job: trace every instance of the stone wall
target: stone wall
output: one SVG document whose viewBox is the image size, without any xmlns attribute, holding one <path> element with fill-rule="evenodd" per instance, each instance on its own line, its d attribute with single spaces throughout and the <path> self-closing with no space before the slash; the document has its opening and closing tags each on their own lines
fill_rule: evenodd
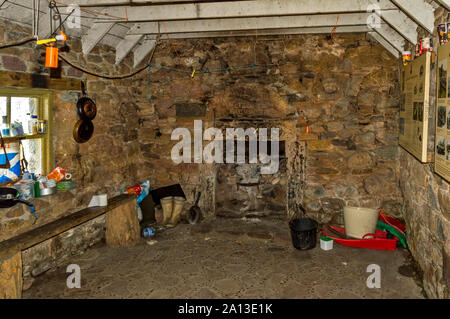
<svg viewBox="0 0 450 319">
<path fill-rule="evenodd" d="M 407 224 L 408 240 L 409 248 L 415 259 L 424 273 L 423 282 L 425 290 L 429 298 L 450 298 L 450 184 L 434 172 L 433 164 L 422 164 L 406 151 L 400 148 L 400 183 L 405 205 L 404 210 L 404 218 Z M 429 151 L 434 153 L 436 86 L 436 64 L 432 63 L 430 104 Z M 442 8 L 435 10 L 436 26 L 440 23 L 450 21 L 450 13 Z M 439 44 L 436 28 L 433 35 L 435 49 Z M 421 31 L 419 38 L 430 36 Z"/>
<path fill-rule="evenodd" d="M 29 229 L 43 224 L 86 206 L 94 193 L 107 193 L 111 196 L 117 195 L 120 189 L 136 183 L 137 164 L 139 157 L 139 146 L 137 140 L 138 119 L 136 106 L 132 101 L 129 82 L 115 80 L 102 80 L 89 75 L 84 77 L 82 73 L 62 63 L 61 76 L 79 78 L 87 80 L 87 92 L 97 103 L 97 116 L 94 120 L 94 137 L 86 144 L 77 144 L 72 137 L 73 127 L 78 119 L 76 105 L 81 89 L 77 91 L 54 91 L 53 143 L 55 158 L 55 166 L 62 166 L 72 173 L 77 186 L 76 191 L 66 192 L 50 197 L 34 200 L 37 210 L 38 222 L 32 227 L 33 217 L 21 206 L 16 206 L 12 211 L 0 210 L 0 240 L 6 239 Z M 110 74 L 126 73 L 130 71 L 131 58 L 126 59 L 120 66 L 114 66 L 115 52 L 110 48 L 99 44 L 86 58 L 82 57 L 80 40 L 72 40 L 67 42 L 71 50 L 61 54 L 82 66 L 101 73 Z M 44 67 L 45 49 L 30 43 L 23 46 L 0 49 L 0 70 L 47 74 L 49 70 Z M 30 30 L 2 22 L 0 26 L 0 41 L 10 41 L 19 39 L 29 35 Z M 8 87 L 11 83 L 1 83 L 0 87 Z"/>
<path fill-rule="evenodd" d="M 163 42 L 157 48 L 151 63 L 186 70 L 182 72 L 152 67 L 149 78 L 147 72 L 126 80 L 102 80 L 79 72 L 63 63 L 62 76 L 87 79 L 88 94 L 96 100 L 98 107 L 94 137 L 87 144 L 76 144 L 72 138 L 72 130 L 77 118 L 75 106 L 79 91 L 55 91 L 54 146 L 56 165 L 65 167 L 73 173 L 78 185 L 77 190 L 60 194 L 52 199 L 37 199 L 39 222 L 32 227 L 32 217 L 24 210 L 0 212 L 0 241 L 85 207 L 92 194 L 102 191 L 114 196 L 121 188 L 149 178 L 153 188 L 180 183 L 188 197 L 187 206 L 193 203 L 195 190 L 202 192 L 200 206 L 207 217 L 215 214 L 218 165 L 192 163 L 174 164 L 171 159 L 171 150 L 176 141 L 171 141 L 172 129 L 179 127 L 193 128 L 193 120 L 204 120 L 204 128 L 222 125 L 240 128 L 243 119 L 257 121 L 260 127 L 270 127 L 274 122 L 281 128 L 281 140 L 285 141 L 286 163 L 286 178 L 268 179 L 267 183 L 288 184 L 285 203 L 289 214 L 298 211 L 295 205 L 302 202 L 310 215 L 322 222 L 342 222 L 342 208 L 345 204 L 372 207 L 384 207 L 387 212 L 396 216 L 401 215 L 402 201 L 399 187 L 398 112 L 398 61 L 380 46 L 367 40 L 363 34 L 343 35 L 306 35 L 275 37 L 209 39 Z M 128 56 L 118 67 L 114 65 L 114 50 L 99 44 L 86 58 L 82 56 L 80 42 L 72 39 L 68 44 L 72 51 L 61 54 L 96 72 L 117 74 L 130 72 L 132 56 Z M 34 73 L 46 73 L 43 63 L 43 49 L 29 45 L 0 50 L 0 69 Z M 60 244 L 43 243 L 36 251 L 49 253 L 41 258 L 45 264 L 38 265 L 32 253 L 28 258 L 33 266 L 25 271 L 34 275 L 56 261 L 58 255 L 67 255 Z M 13 40 L 27 35 L 30 31 L 0 22 L 0 40 Z M 81 230 L 70 235 L 94 243 L 102 236 L 102 232 Z M 254 64 L 258 65 L 224 72 L 199 73 L 191 77 L 192 70 L 210 70 Z M 304 133 L 308 123 L 311 133 Z"/>
<path fill-rule="evenodd" d="M 107 193 L 111 197 L 117 195 L 120 189 L 138 183 L 136 175 L 140 151 L 137 139 L 138 126 L 137 107 L 133 102 L 130 82 L 125 80 L 103 80 L 89 75 L 85 76 L 80 72 L 62 62 L 61 74 L 62 78 L 73 78 L 87 80 L 87 94 L 96 101 L 98 112 L 94 121 L 95 131 L 93 138 L 86 144 L 77 144 L 72 137 L 72 130 L 77 120 L 76 103 L 82 88 L 75 91 L 54 91 L 54 118 L 53 145 L 55 157 L 55 166 L 65 167 L 72 175 L 78 187 L 74 190 L 34 200 L 39 218 L 36 224 L 32 224 L 34 219 L 27 208 L 22 205 L 16 205 L 13 209 L 0 209 L 0 241 L 7 239 L 33 228 L 47 223 L 86 207 L 94 193 Z M 86 248 L 104 237 L 103 225 L 105 219 L 98 218 L 23 252 L 24 260 L 24 278 L 37 275 L 59 263 L 65 262 L 71 255 L 82 253 Z M 109 47 L 99 44 L 85 59 L 81 52 L 81 44 L 79 40 L 68 40 L 70 51 L 59 53 L 82 66 L 103 74 L 123 74 L 131 71 L 132 57 L 128 57 L 118 66 L 114 66 L 115 52 Z M 45 47 L 37 47 L 30 43 L 22 46 L 0 49 L 0 71 L 10 71 L 48 75 L 48 69 L 44 67 Z M 24 38 L 30 34 L 31 30 L 0 20 L 0 42 L 6 42 Z M 13 83 L 0 83 L 0 87 L 10 87 Z"/>
<path fill-rule="evenodd" d="M 362 34 L 352 35 L 335 35 L 333 39 L 325 35 L 307 35 L 274 37 L 208 39 L 164 42 L 157 47 L 152 64 L 184 69 L 186 73 L 152 67 L 150 79 L 151 104 L 147 102 L 146 89 L 147 78 L 143 76 L 134 82 L 142 126 L 139 130 L 139 139 L 143 164 L 138 176 L 152 176 L 153 186 L 164 186 L 180 182 L 187 193 L 188 199 L 192 203 L 192 189 L 198 187 L 206 196 L 200 201 L 207 214 L 214 214 L 215 199 L 207 194 L 214 194 L 212 187 L 218 170 L 211 165 L 193 163 L 176 165 L 170 159 L 170 151 L 175 142 L 170 140 L 171 131 L 176 127 L 192 128 L 194 119 L 203 119 L 205 127 L 218 126 L 224 121 L 230 122 L 229 126 L 242 127 L 240 119 L 258 120 L 259 127 L 270 127 L 274 119 L 283 119 L 280 129 L 292 132 L 291 141 L 306 143 L 306 171 L 291 171 L 295 178 L 288 177 L 296 193 L 292 198 L 303 202 L 309 214 L 323 222 L 342 222 L 341 210 L 345 204 L 372 207 L 383 207 L 390 214 L 400 217 L 402 204 L 399 182 L 398 147 L 398 61 L 379 45 L 369 42 Z M 215 69 L 254 64 L 261 65 L 251 68 L 189 76 L 193 69 Z M 311 134 L 305 134 L 306 121 L 310 124 Z M 233 185 L 228 190 L 233 193 Z"/>
</svg>

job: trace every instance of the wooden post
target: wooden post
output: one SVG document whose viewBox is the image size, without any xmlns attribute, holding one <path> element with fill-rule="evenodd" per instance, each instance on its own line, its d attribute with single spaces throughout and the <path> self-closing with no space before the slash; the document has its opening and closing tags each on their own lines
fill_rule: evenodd
<svg viewBox="0 0 450 319">
<path fill-rule="evenodd" d="M 22 262 L 21 251 L 18 252 L 0 259 L 0 299 L 20 299 L 22 295 Z"/>
<path fill-rule="evenodd" d="M 140 228 L 137 213 L 137 204 L 136 199 L 131 201 L 128 201 L 124 204 L 106 213 L 106 242 L 109 246 L 116 247 L 128 247 L 134 245 L 140 241 Z"/>
</svg>

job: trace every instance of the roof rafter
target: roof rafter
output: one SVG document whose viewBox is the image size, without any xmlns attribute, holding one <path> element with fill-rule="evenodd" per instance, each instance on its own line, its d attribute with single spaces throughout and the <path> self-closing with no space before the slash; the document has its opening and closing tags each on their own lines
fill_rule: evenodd
<svg viewBox="0 0 450 319">
<path fill-rule="evenodd" d="M 398 9 L 390 0 L 319 0 L 285 0 L 281 1 L 265 0 L 249 0 L 247 1 L 200 2 L 198 3 L 174 4 L 164 4 L 151 6 L 151 10 L 143 10 L 141 6 L 119 6 L 109 7 L 105 9 L 106 13 L 119 17 L 123 16 L 125 18 L 117 21 L 124 21 L 126 16 L 128 22 L 159 21 L 219 18 L 254 17 L 263 16 L 284 16 L 306 14 L 304 15 L 335 13 L 348 13 L 367 12 L 374 3 L 382 10 Z"/>
<path fill-rule="evenodd" d="M 403 11 L 413 19 L 416 23 L 420 25 L 426 30 L 430 33 L 433 33 L 434 27 L 434 9 L 432 5 L 428 3 L 423 0 L 390 0 L 394 3 Z"/>
</svg>

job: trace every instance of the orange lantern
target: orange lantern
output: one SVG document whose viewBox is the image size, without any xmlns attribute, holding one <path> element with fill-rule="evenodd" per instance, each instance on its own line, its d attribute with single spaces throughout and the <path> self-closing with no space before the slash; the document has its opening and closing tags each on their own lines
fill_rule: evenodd
<svg viewBox="0 0 450 319">
<path fill-rule="evenodd" d="M 47 47 L 46 48 L 46 55 L 45 66 L 51 68 L 57 68 L 58 66 L 58 49 L 55 45 L 55 43 L 51 43 L 52 42 L 60 41 L 65 42 L 67 39 L 66 35 L 60 29 L 60 34 L 56 35 L 55 38 L 37 40 L 37 45 L 47 44 L 50 43 Z"/>
<path fill-rule="evenodd" d="M 58 66 L 58 48 L 54 46 L 52 44 L 46 47 L 46 53 L 45 66 L 51 68 L 57 68 Z"/>
</svg>

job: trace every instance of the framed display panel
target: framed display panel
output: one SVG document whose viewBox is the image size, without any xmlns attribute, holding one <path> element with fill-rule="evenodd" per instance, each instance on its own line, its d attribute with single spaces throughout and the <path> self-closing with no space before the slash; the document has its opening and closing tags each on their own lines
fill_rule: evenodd
<svg viewBox="0 0 450 319">
<path fill-rule="evenodd" d="M 426 52 L 405 66 L 401 68 L 401 93 L 400 112 L 399 135 L 399 144 L 423 163 L 431 161 L 427 151 L 428 137 L 428 121 L 429 109 L 430 87 L 430 78 L 431 52 Z"/>
<path fill-rule="evenodd" d="M 435 172 L 448 181 L 450 181 L 450 95 L 448 81 L 449 83 L 448 62 L 450 59 L 450 42 L 443 45 L 438 48 L 437 83 L 436 123 L 435 152 Z"/>
</svg>

